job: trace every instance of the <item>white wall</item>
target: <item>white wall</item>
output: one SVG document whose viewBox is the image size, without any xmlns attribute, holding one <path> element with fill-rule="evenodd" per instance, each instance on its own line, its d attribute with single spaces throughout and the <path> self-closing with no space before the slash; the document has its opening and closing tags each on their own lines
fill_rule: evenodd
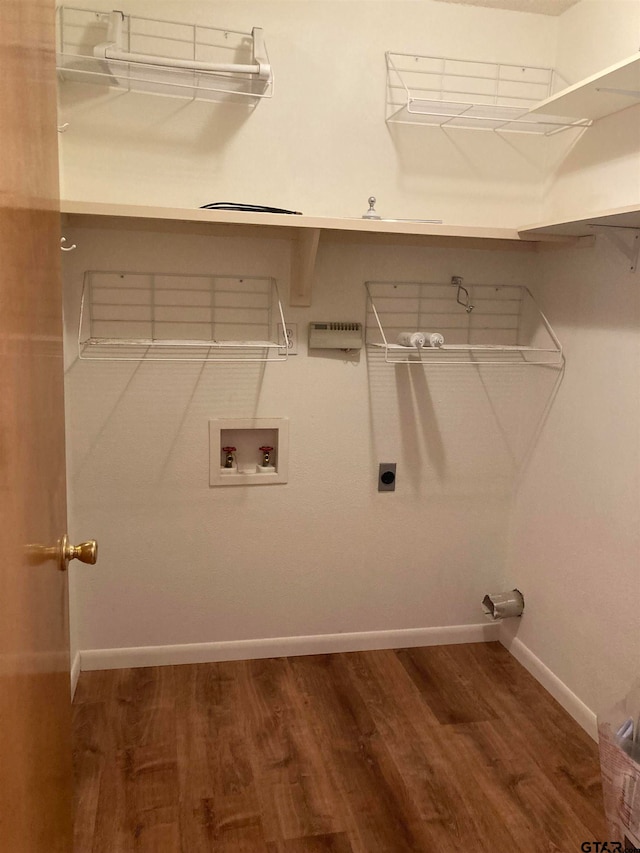
<svg viewBox="0 0 640 853">
<path fill-rule="evenodd" d="M 73 538 L 96 537 L 101 545 L 98 567 L 75 569 L 77 640 L 82 650 L 473 624 L 482 622 L 480 598 L 501 582 L 509 499 L 532 432 L 545 404 L 536 367 L 435 367 L 426 371 L 370 358 L 306 352 L 306 332 L 309 319 L 364 320 L 366 278 L 447 281 L 456 273 L 473 282 L 527 283 L 531 278 L 530 253 L 327 246 L 321 250 L 312 308 L 287 311 L 300 330 L 300 353 L 285 363 L 265 366 L 70 362 L 67 374 L 71 527 Z M 68 234 L 79 249 L 65 257 L 70 351 L 83 272 L 86 268 L 207 272 L 220 268 L 244 274 L 275 274 L 286 294 L 288 280 L 287 245 L 257 241 L 75 229 Z M 208 481 L 208 419 L 253 416 L 290 418 L 290 471 L 287 485 L 210 488 Z M 376 492 L 378 462 L 398 461 L 397 492 Z"/>
<path fill-rule="evenodd" d="M 601 237 L 597 250 L 573 250 L 548 254 L 542 261 L 537 292 L 547 308 L 565 348 L 567 364 L 563 382 L 515 502 L 507 561 L 507 579 L 526 591 L 525 615 L 519 623 L 507 627 L 593 711 L 602 711 L 636 679 L 640 646 L 640 576 L 638 572 L 640 485 L 640 343 L 640 298 L 638 275 L 628 271 L 629 262 Z"/>
<path fill-rule="evenodd" d="M 636 0 L 581 0 L 559 17 L 558 45 L 555 65 L 558 71 L 571 85 L 633 55 L 640 49 L 640 3 Z"/>
<path fill-rule="evenodd" d="M 64 169 L 63 198 L 194 207 L 213 201 L 228 200 L 277 205 L 317 215 L 359 217 L 367 210 L 367 196 L 376 195 L 382 216 L 442 219 L 447 223 L 507 226 L 540 220 L 541 183 L 546 168 L 548 140 L 538 137 L 407 126 L 390 129 L 385 122 L 386 73 L 385 50 L 546 66 L 553 66 L 558 18 L 421 0 L 271 0 L 238 0 L 234 2 L 148 2 L 130 0 L 127 12 L 247 30 L 262 25 L 275 76 L 275 95 L 247 115 L 242 108 L 131 94 L 89 95 L 86 84 L 65 85 L 62 90 L 63 117 L 71 126 L 62 137 Z M 572 137 L 564 134 L 560 146 L 566 150 Z M 111 10 L 111 2 L 93 4 Z"/>
<path fill-rule="evenodd" d="M 579 135 L 568 152 L 559 136 L 551 141 L 549 167 L 541 221 L 571 221 L 619 207 L 637 205 L 640 198 L 640 105 L 631 97 L 628 109 L 599 121 Z M 572 84 L 638 53 L 640 46 L 640 0 L 583 0 L 559 17 L 557 69 Z M 553 150 L 556 143 L 560 146 L 558 151 Z"/>
<path fill-rule="evenodd" d="M 112 269 L 209 272 L 214 269 L 275 276 L 287 291 L 289 273 L 287 245 L 272 242 L 77 229 L 67 234 L 80 248 L 66 257 L 67 381 L 70 531 L 74 539 L 99 538 L 100 564 L 72 572 L 73 641 L 83 650 L 474 624 L 482 593 L 514 583 L 524 591 L 528 607 L 517 636 L 592 709 L 630 682 L 637 659 L 637 581 L 638 449 L 638 282 L 625 271 L 625 259 L 600 238 L 596 249 L 561 250 L 542 256 L 491 251 L 321 246 L 312 308 L 287 311 L 301 334 L 300 354 L 283 365 L 257 366 L 118 364 L 74 361 L 73 337 L 83 270 Z M 135 3 L 141 12 L 183 15 L 235 27 L 263 25 L 276 74 L 277 95 L 243 122 L 209 106 L 127 96 L 98 103 L 67 91 L 65 98 L 64 195 L 68 198 L 192 206 L 223 197 L 295 207 L 308 213 L 359 216 L 370 192 L 386 216 L 436 216 L 457 224 L 514 224 L 638 202 L 636 106 L 584 132 L 568 155 L 562 134 L 552 140 L 407 127 L 391 135 L 384 122 L 384 49 L 552 64 L 559 31 L 565 73 L 595 71 L 576 57 L 596 39 L 599 62 L 621 59 L 638 5 L 606 4 L 624 24 L 600 43 L 593 32 L 603 5 L 585 0 L 560 19 L 425 2 L 295 2 L 217 4 L 225 21 L 209 20 L 212 3 Z M 567 372 L 530 459 L 527 453 L 551 390 L 549 373 L 541 369 L 442 368 L 416 372 L 382 364 L 363 353 L 358 362 L 306 353 L 304 339 L 309 319 L 363 319 L 366 278 L 448 280 L 453 273 L 476 281 L 531 284 L 567 349 Z M 211 489 L 208 484 L 207 422 L 211 417 L 290 417 L 290 482 L 284 486 Z M 396 494 L 379 495 L 375 488 L 378 461 L 398 461 Z M 580 51 L 567 48 L 573 33 L 580 34 Z M 329 55 L 339 75 L 321 66 Z"/>
</svg>

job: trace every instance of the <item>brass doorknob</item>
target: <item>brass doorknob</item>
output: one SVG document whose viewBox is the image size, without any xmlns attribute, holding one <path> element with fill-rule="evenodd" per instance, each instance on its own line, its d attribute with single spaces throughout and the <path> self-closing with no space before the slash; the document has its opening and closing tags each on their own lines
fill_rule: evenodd
<svg viewBox="0 0 640 853">
<path fill-rule="evenodd" d="M 98 548 L 96 540 L 90 540 L 74 547 L 70 544 L 67 534 L 64 534 L 54 547 L 32 544 L 25 546 L 25 552 L 30 564 L 36 565 L 56 560 L 61 571 L 66 571 L 70 560 L 75 559 L 88 564 L 95 564 L 97 560 L 97 554 Z"/>
<path fill-rule="evenodd" d="M 89 540 L 76 546 L 71 545 L 66 534 L 62 538 L 60 545 L 61 557 L 67 565 L 71 559 L 77 559 L 81 562 L 94 565 L 97 561 L 97 544 L 96 540 Z"/>
</svg>

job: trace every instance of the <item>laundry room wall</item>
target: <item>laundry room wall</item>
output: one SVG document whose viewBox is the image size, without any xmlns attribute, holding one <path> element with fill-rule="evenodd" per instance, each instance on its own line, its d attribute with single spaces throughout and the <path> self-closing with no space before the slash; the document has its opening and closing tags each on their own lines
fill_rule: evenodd
<svg viewBox="0 0 640 853">
<path fill-rule="evenodd" d="M 287 309 L 287 321 L 297 324 L 299 352 L 283 364 L 181 364 L 77 360 L 75 345 L 79 301 L 85 269 L 275 275 L 285 294 L 289 276 L 287 245 L 274 241 L 87 229 L 69 231 L 78 248 L 65 258 L 68 341 L 67 394 L 70 522 L 74 538 L 97 537 L 101 558 L 96 568 L 73 567 L 75 642 L 81 650 L 111 650 L 92 662 L 121 660 L 113 651 L 158 645 L 165 654 L 184 644 L 213 644 L 252 641 L 249 656 L 273 648 L 272 638 L 290 638 L 287 651 L 305 650 L 319 635 L 370 635 L 344 639 L 341 644 L 430 642 L 438 637 L 430 629 L 445 628 L 444 639 L 483 638 L 481 597 L 502 582 L 508 511 L 514 487 L 552 390 L 548 369 L 522 365 L 429 367 L 386 364 L 381 356 L 363 351 L 356 355 L 307 349 L 306 337 L 309 320 L 365 321 L 365 280 L 448 282 L 454 273 L 474 283 L 528 284 L 535 256 L 529 252 L 326 245 L 319 256 L 312 309 Z M 290 433 L 288 484 L 210 487 L 208 420 L 243 417 L 287 417 Z M 397 462 L 397 487 L 394 493 L 377 493 L 378 463 Z M 468 634 L 456 626 L 478 626 Z"/>
<path fill-rule="evenodd" d="M 540 219 L 541 180 L 547 167 L 548 139 L 538 136 L 385 124 L 386 51 L 432 56 L 553 67 L 558 18 L 423 0 L 288 0 L 219 2 L 130 0 L 126 13 L 247 31 L 262 26 L 275 80 L 273 98 L 262 100 L 251 114 L 241 107 L 147 96 L 73 83 L 61 87 L 62 113 L 70 128 L 61 136 L 65 198 L 192 208 L 211 202 L 228 200 L 273 205 L 322 216 L 359 217 L 367 210 L 367 197 L 375 195 L 383 217 L 441 219 L 446 223 L 510 226 Z M 575 134 L 571 130 L 552 150 L 567 150 Z M 96 0 L 90 8 L 112 9 L 107 0 Z"/>
<path fill-rule="evenodd" d="M 573 704 L 593 731 L 593 713 L 603 711 L 626 692 L 637 676 L 640 629 L 638 558 L 640 543 L 637 521 L 640 498 L 640 397 L 637 378 L 640 370 L 640 298 L 637 274 L 630 271 L 628 258 L 601 236 L 595 249 L 566 250 L 545 254 L 534 289 L 547 308 L 565 348 L 566 368 L 562 384 L 515 499 L 507 562 L 507 580 L 527 592 L 523 620 L 504 626 L 504 641 L 529 664 L 532 655 L 545 666 L 547 685 L 553 687 L 549 672 L 578 699 Z"/>
<path fill-rule="evenodd" d="M 628 96 L 628 109 L 603 118 L 582 132 L 578 131 L 568 150 L 560 138 L 563 134 L 551 138 L 546 190 L 540 220 L 544 222 L 577 220 L 610 210 L 636 205 L 640 196 L 640 157 L 638 151 L 638 140 L 640 136 L 640 108 L 637 97 Z M 555 64 L 560 74 L 573 84 L 636 55 L 640 44 L 640 2 L 636 0 L 582 0 L 559 17 L 558 50 Z M 555 141 L 559 147 L 554 151 Z"/>
<path fill-rule="evenodd" d="M 627 627 L 638 628 L 633 606 L 638 494 L 637 473 L 637 295 L 623 255 L 598 236 L 596 246 L 534 252 L 427 246 L 352 245 L 321 239 L 310 309 L 289 307 L 290 257 L 287 241 L 125 228 L 68 227 L 65 235 L 79 248 L 64 256 L 70 532 L 75 540 L 96 536 L 101 544 L 97 567 L 73 567 L 71 578 L 72 642 L 85 667 L 267 654 L 496 636 L 480 614 L 483 593 L 512 584 L 526 592 L 526 618 L 503 632 L 503 640 L 557 677 L 586 709 L 584 719 L 629 678 L 636 654 L 627 640 Z M 423 0 L 326 0 L 215 3 L 131 1 L 126 12 L 245 29 L 262 25 L 276 78 L 275 94 L 249 115 L 215 105 L 63 86 L 61 95 L 63 199 L 194 208 L 209 201 L 228 200 L 280 205 L 322 216 L 361 217 L 371 193 L 385 217 L 441 218 L 447 223 L 509 227 L 638 202 L 637 106 L 588 128 L 548 138 L 385 124 L 385 50 L 559 67 L 571 82 L 629 54 L 638 3 L 620 0 L 604 26 L 600 0 L 584 0 L 559 18 Z M 299 352 L 283 364 L 214 364 L 89 361 L 77 359 L 78 313 L 86 270 L 275 276 L 289 322 L 297 324 Z M 559 385 L 557 371 L 527 365 L 392 366 L 364 348 L 358 356 L 307 350 L 309 321 L 364 321 L 366 280 L 449 282 L 453 274 L 478 284 L 521 284 L 531 287 L 566 347 L 567 369 Z M 210 418 L 287 417 L 290 426 L 289 483 L 268 486 L 210 487 L 208 422 Z M 378 463 L 398 464 L 396 492 L 377 493 Z"/>
</svg>

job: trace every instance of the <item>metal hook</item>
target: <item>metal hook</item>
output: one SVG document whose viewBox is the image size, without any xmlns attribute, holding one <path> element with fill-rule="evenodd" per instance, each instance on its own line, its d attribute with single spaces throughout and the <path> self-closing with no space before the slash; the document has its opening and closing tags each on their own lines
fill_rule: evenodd
<svg viewBox="0 0 640 853">
<path fill-rule="evenodd" d="M 69 127 L 69 122 L 65 122 L 64 124 L 60 125 L 57 126 L 57 129 L 58 133 L 64 133 Z"/>
<path fill-rule="evenodd" d="M 463 277 L 457 276 L 453 276 L 451 280 L 451 284 L 457 287 L 457 292 L 456 299 L 459 305 L 463 306 L 468 314 L 473 310 L 475 306 L 471 304 L 468 290 L 462 285 Z M 464 301 L 461 300 L 460 295 L 461 291 L 463 292 L 465 297 Z"/>
<path fill-rule="evenodd" d="M 62 236 L 60 239 L 60 247 L 63 252 L 68 252 L 72 251 L 77 248 L 76 244 L 75 243 L 70 245 L 71 246 L 65 246 L 64 243 L 66 243 L 66 237 Z"/>
</svg>

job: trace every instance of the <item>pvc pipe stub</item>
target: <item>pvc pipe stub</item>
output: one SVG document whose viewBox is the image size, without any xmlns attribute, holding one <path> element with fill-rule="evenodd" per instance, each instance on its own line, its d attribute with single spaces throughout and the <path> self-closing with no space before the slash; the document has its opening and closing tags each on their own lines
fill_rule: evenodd
<svg viewBox="0 0 640 853">
<path fill-rule="evenodd" d="M 496 621 L 505 618 L 518 617 L 522 615 L 524 608 L 524 598 L 521 592 L 516 589 L 507 591 L 485 595 L 482 605 L 485 615 L 491 620 Z"/>
</svg>

